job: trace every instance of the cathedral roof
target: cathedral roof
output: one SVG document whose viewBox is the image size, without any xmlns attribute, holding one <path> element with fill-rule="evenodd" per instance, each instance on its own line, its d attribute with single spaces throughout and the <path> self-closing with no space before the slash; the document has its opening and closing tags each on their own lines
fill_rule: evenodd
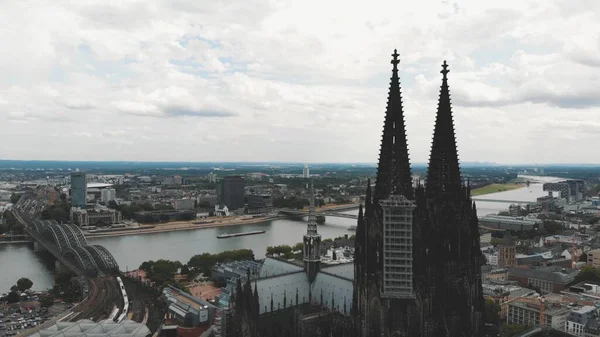
<svg viewBox="0 0 600 337">
<path fill-rule="evenodd" d="M 350 314 L 350 310 L 352 305 L 353 289 L 353 281 L 349 279 L 343 278 L 323 272 L 318 273 L 312 286 L 312 298 L 313 304 L 318 304 L 331 310 L 334 310 L 344 314 Z"/>
<path fill-rule="evenodd" d="M 339 264 L 331 266 L 322 267 L 321 270 L 324 273 L 329 274 L 343 278 L 349 280 L 353 280 L 354 278 L 354 264 L 352 261 L 351 263 L 347 263 Z"/>
<path fill-rule="evenodd" d="M 275 311 L 299 304 L 304 303 L 308 303 L 309 299 L 309 291 L 311 286 L 305 272 L 302 270 L 298 272 L 267 278 L 258 279 L 252 287 L 257 287 L 258 291 L 260 314 L 267 312 Z M 296 301 L 296 294 L 298 291 L 298 304 Z M 271 300 L 274 305 L 271 310 Z"/>
<path fill-rule="evenodd" d="M 292 273 L 302 271 L 305 269 L 300 266 L 294 264 L 283 260 L 267 257 L 264 261 L 260 271 L 259 277 L 262 278 L 272 277 Z"/>
</svg>

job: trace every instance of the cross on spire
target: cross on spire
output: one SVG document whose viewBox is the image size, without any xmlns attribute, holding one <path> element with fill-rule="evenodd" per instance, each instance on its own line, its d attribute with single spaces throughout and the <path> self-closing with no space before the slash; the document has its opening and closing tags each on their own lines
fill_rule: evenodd
<svg viewBox="0 0 600 337">
<path fill-rule="evenodd" d="M 391 62 L 393 65 L 393 70 L 397 70 L 397 65 L 399 64 L 400 60 L 398 58 L 399 54 L 398 54 L 396 49 L 395 48 L 393 55 L 392 53 L 393 59 Z"/>
<path fill-rule="evenodd" d="M 443 80 L 447 80 L 447 73 L 451 71 L 447 69 L 448 67 L 448 66 L 445 60 L 444 61 L 442 66 L 443 70 L 441 72 L 443 75 Z"/>
</svg>

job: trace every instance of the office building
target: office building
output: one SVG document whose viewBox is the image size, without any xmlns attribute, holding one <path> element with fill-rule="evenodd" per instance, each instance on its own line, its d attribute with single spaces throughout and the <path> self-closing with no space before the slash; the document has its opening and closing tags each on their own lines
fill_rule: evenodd
<svg viewBox="0 0 600 337">
<path fill-rule="evenodd" d="M 310 177 L 310 173 L 309 168 L 307 164 L 305 164 L 303 170 L 303 178 L 308 178 Z"/>
<path fill-rule="evenodd" d="M 175 210 L 190 210 L 194 208 L 196 201 L 195 199 L 183 198 L 185 199 L 176 199 L 172 201 L 172 204 Z"/>
<path fill-rule="evenodd" d="M 247 210 L 248 214 L 254 214 L 271 212 L 273 208 L 273 200 L 271 196 L 264 194 L 258 195 L 247 195 Z"/>
<path fill-rule="evenodd" d="M 86 208 L 87 188 L 87 180 L 85 172 L 71 172 L 71 206 L 73 207 Z"/>
<path fill-rule="evenodd" d="M 107 204 L 111 201 L 117 200 L 116 199 L 116 190 L 114 189 L 102 189 L 101 192 L 101 201 L 106 204 Z"/>
<path fill-rule="evenodd" d="M 113 209 L 104 208 L 90 209 L 84 209 L 72 207 L 70 214 L 70 220 L 79 226 L 106 226 L 114 224 L 122 223 L 122 216 L 121 212 Z"/>
<path fill-rule="evenodd" d="M 591 266 L 595 268 L 600 268 L 600 249 L 594 249 L 587 252 L 587 265 Z"/>
<path fill-rule="evenodd" d="M 552 328 L 559 330 L 563 330 L 569 313 L 569 309 L 559 304 L 553 303 L 535 303 L 538 299 L 534 299 L 528 302 L 523 302 L 518 300 L 508 303 L 507 318 L 507 324 L 516 324 L 534 326 L 540 326 L 541 306 L 544 305 L 544 309 L 545 327 Z"/>
<path fill-rule="evenodd" d="M 217 186 L 218 202 L 221 207 L 226 206 L 230 211 L 234 211 L 245 207 L 245 201 L 244 203 L 245 193 L 245 181 L 243 177 L 237 176 L 226 176 L 219 182 Z"/>
<path fill-rule="evenodd" d="M 598 318 L 597 312 L 597 308 L 593 306 L 582 306 L 584 307 L 572 308 L 567 318 L 565 325 L 565 332 L 575 336 L 582 337 L 584 336 L 584 328 L 590 319 Z"/>
<path fill-rule="evenodd" d="M 582 200 L 584 195 L 585 189 L 585 182 L 582 180 L 565 180 L 565 181 L 553 183 L 547 183 L 543 184 L 543 190 L 548 192 L 548 196 L 557 197 L 563 199 L 567 202 L 576 202 Z M 555 195 L 555 192 L 559 194 L 560 195 Z"/>
<path fill-rule="evenodd" d="M 512 267 L 508 267 L 508 279 L 512 281 L 518 281 L 521 286 L 526 287 L 532 285 L 540 288 L 543 293 L 558 293 L 566 288 L 575 278 L 579 270 L 563 268 L 559 266 L 548 266 L 550 267 L 545 267 L 529 269 L 524 268 Z"/>
</svg>

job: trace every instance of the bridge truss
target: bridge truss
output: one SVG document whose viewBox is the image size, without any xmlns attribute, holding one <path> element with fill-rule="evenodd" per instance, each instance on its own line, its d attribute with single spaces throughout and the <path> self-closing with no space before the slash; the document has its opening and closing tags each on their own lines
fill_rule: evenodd
<svg viewBox="0 0 600 337">
<path fill-rule="evenodd" d="M 85 236 L 79 227 L 71 224 L 59 224 L 53 220 L 42 220 L 30 219 L 27 223 L 30 234 L 37 240 L 42 240 L 46 243 L 52 245 L 60 255 L 73 262 L 88 274 L 94 276 L 107 273 L 118 272 L 119 268 L 118 264 L 112 255 L 105 247 L 98 245 L 89 245 Z"/>
</svg>

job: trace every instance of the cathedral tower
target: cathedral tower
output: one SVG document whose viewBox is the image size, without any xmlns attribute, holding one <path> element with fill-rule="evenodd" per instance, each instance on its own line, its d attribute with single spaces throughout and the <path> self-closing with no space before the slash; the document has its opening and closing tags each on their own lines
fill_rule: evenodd
<svg viewBox="0 0 600 337">
<path fill-rule="evenodd" d="M 311 180 L 310 189 L 309 212 L 307 228 L 307 232 L 303 238 L 303 245 L 304 243 L 303 254 L 304 268 L 310 283 L 313 282 L 320 268 L 320 256 L 321 236 L 318 234 L 315 210 L 314 189 L 312 181 Z"/>
</svg>

